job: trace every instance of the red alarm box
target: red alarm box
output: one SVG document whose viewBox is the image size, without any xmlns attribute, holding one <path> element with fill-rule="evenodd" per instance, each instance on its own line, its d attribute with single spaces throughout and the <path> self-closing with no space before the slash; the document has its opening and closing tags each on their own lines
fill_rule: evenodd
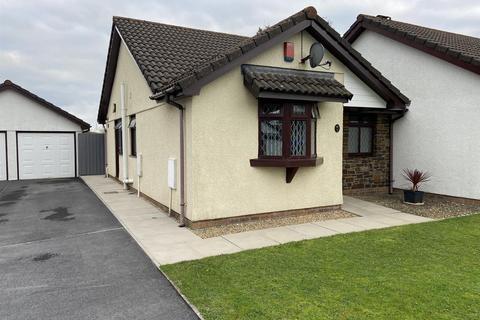
<svg viewBox="0 0 480 320">
<path fill-rule="evenodd" d="M 294 59 L 294 43 L 292 42 L 284 42 L 284 61 L 288 62 L 292 62 Z"/>
</svg>

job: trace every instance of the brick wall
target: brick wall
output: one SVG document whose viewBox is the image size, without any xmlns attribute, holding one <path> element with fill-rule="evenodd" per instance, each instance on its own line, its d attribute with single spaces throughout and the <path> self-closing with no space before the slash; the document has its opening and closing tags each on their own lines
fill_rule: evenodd
<svg viewBox="0 0 480 320">
<path fill-rule="evenodd" d="M 373 151 L 373 155 L 363 156 L 348 156 L 348 112 L 344 112 L 344 125 L 343 148 L 343 188 L 345 193 L 353 193 L 373 191 L 382 192 L 388 190 L 389 180 L 389 153 L 390 149 L 389 140 L 389 115 L 384 115 L 378 114 L 376 117 L 376 126 L 374 130 Z"/>
</svg>

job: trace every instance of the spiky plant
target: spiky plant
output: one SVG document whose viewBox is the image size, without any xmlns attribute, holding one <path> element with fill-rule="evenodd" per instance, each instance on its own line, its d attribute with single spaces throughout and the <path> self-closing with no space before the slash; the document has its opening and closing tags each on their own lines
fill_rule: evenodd
<svg viewBox="0 0 480 320">
<path fill-rule="evenodd" d="M 414 191 L 418 191 L 420 185 L 430 180 L 431 176 L 428 172 L 424 171 L 421 171 L 417 169 L 411 170 L 413 169 L 404 169 L 403 171 L 403 175 L 405 179 L 409 181 L 412 185 L 411 190 Z"/>
</svg>

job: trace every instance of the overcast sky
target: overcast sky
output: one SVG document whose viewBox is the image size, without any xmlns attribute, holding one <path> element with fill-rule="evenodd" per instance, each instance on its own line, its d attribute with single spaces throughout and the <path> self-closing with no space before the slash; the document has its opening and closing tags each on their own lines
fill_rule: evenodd
<svg viewBox="0 0 480 320">
<path fill-rule="evenodd" d="M 51 0 L 0 0 L 0 82 L 9 79 L 90 123 L 95 125 L 105 66 L 112 16 L 117 15 L 211 30 L 247 35 L 254 35 L 259 26 L 271 25 L 309 5 L 315 6 L 319 14 L 330 21 L 335 29 L 342 34 L 354 22 L 358 13 L 390 15 L 393 19 L 480 37 L 480 2 L 476 0 L 439 1 L 369 0 L 360 1 L 332 0 L 320 1 L 248 0 L 234 1 L 218 0 L 208 1 L 194 0 L 190 1 L 174 0 L 167 1 L 141 0 L 91 0 L 73 1 Z"/>
</svg>

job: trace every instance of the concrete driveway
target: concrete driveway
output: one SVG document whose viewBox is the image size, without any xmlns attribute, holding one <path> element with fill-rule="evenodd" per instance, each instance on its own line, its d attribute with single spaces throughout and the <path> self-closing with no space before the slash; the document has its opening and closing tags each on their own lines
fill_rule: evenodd
<svg viewBox="0 0 480 320">
<path fill-rule="evenodd" d="M 0 182 L 0 319 L 175 319 L 198 319 L 194 312 L 188 307 L 170 284 L 151 262 L 130 236 L 85 184 L 75 179 Z"/>
</svg>

